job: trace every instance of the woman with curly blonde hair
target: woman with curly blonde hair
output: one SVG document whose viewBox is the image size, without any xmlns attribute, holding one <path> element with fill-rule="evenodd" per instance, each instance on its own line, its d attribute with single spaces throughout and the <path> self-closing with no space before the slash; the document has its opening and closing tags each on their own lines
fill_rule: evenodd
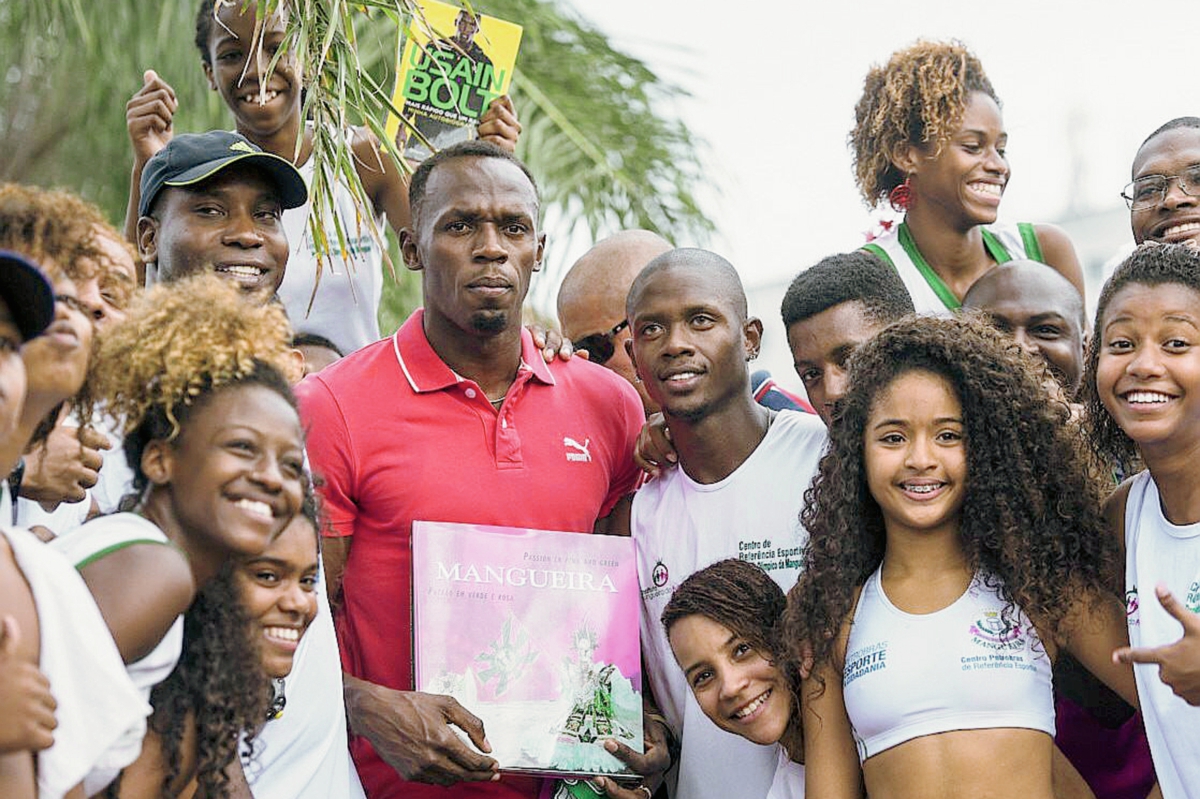
<svg viewBox="0 0 1200 799">
<path fill-rule="evenodd" d="M 994 265 L 1023 257 L 1045 263 L 1060 271 L 1083 295 L 1085 282 L 1072 244 L 1063 231 L 1049 225 L 996 225 L 999 206 L 1011 174 L 1006 155 L 1007 139 L 998 98 L 978 59 L 960 43 L 920 41 L 893 54 L 886 65 L 871 68 L 865 80 L 863 93 L 855 108 L 856 123 L 850 135 L 856 181 L 865 202 L 873 208 L 885 199 L 905 215 L 901 223 L 865 247 L 894 266 L 905 281 L 919 313 L 943 313 L 957 308 L 972 283 Z"/>
<path fill-rule="evenodd" d="M 1113 664 L 1112 654 L 1126 639 L 1115 542 L 1104 531 L 1099 488 L 1080 465 L 1084 462 L 1068 423 L 1070 408 L 1049 398 L 1040 379 L 1045 369 L 991 327 L 970 319 L 913 317 L 885 329 L 853 355 L 849 388 L 801 518 L 810 535 L 802 576 L 790 595 L 784 622 L 786 643 L 796 659 L 812 658 L 812 673 L 801 686 L 807 789 L 811 797 L 860 797 L 863 789 L 874 799 L 947 799 L 964 796 L 1052 799 L 1055 723 L 1050 669 L 1060 652 L 1068 652 L 1130 703 L 1137 705 L 1131 669 Z"/>
<path fill-rule="evenodd" d="M 288 322 L 278 306 L 252 307 L 221 279 L 207 275 L 156 288 L 133 303 L 127 319 L 108 331 L 101 344 L 93 388 L 109 414 L 124 420 L 126 456 L 135 475 L 133 495 L 125 499 L 125 512 L 97 519 L 54 542 L 79 569 L 101 609 L 134 682 L 147 694 L 170 674 L 179 660 L 184 631 L 183 615 L 198 594 L 237 557 L 259 555 L 299 511 L 305 484 L 302 431 L 287 376 L 291 368 Z M 235 757 L 240 732 L 260 726 L 268 696 L 246 620 L 235 613 L 215 636 L 233 636 L 246 645 L 213 647 L 210 651 L 226 658 L 200 695 L 188 697 L 195 707 L 218 704 L 230 710 L 214 728 L 196 730 L 197 774 L 201 792 L 208 796 L 224 795 L 226 767 Z M 191 775 L 172 769 L 152 795 L 174 796 Z M 103 788 L 114 774 L 92 774 L 87 785 L 90 795 Z M 161 735 L 183 735 L 183 730 L 162 728 L 152 715 L 151 727 Z"/>
</svg>

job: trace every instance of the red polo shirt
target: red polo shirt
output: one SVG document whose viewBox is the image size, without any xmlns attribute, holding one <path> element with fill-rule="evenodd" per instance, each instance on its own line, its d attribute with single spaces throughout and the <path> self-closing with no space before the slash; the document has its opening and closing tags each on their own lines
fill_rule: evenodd
<svg viewBox="0 0 1200 799">
<path fill-rule="evenodd" d="M 336 620 L 345 672 L 390 688 L 412 690 L 410 525 L 417 520 L 520 526 L 587 533 L 622 495 L 632 492 L 639 474 L 631 455 L 644 418 L 635 389 L 611 371 L 579 358 L 545 364 L 528 331 L 522 331 L 522 362 L 498 412 L 475 382 L 457 375 L 435 354 L 422 329 L 423 311 L 417 310 L 393 336 L 370 345 L 304 380 L 297 389 L 308 434 L 307 447 L 313 470 L 325 480 L 322 492 L 334 536 L 354 536 L 342 581 L 344 599 Z M 405 782 L 360 738 L 350 745 L 369 797 L 535 797 L 536 780 L 506 778 L 498 783 L 468 783 L 447 789 Z"/>
</svg>

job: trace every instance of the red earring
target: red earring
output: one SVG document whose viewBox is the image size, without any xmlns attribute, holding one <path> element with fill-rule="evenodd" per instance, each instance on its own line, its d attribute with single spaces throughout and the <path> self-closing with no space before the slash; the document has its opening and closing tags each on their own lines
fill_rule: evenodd
<svg viewBox="0 0 1200 799">
<path fill-rule="evenodd" d="M 913 201 L 913 197 L 911 189 L 910 178 L 906 176 L 904 182 L 896 186 L 889 192 L 888 198 L 891 205 L 897 212 L 906 212 L 911 206 Z"/>
</svg>

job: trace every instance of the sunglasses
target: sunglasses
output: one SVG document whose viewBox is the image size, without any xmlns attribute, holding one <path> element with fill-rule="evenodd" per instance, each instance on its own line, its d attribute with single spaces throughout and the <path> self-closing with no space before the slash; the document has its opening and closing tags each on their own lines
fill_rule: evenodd
<svg viewBox="0 0 1200 799">
<path fill-rule="evenodd" d="M 572 341 L 573 348 L 577 351 L 586 350 L 591 361 L 598 364 L 605 364 L 613 357 L 615 350 L 614 338 L 629 325 L 627 320 L 622 320 L 610 330 L 606 332 L 591 334 Z"/>
</svg>

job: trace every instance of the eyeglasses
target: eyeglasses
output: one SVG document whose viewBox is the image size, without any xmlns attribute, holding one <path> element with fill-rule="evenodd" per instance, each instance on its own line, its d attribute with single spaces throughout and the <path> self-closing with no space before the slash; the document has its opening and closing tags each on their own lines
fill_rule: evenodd
<svg viewBox="0 0 1200 799">
<path fill-rule="evenodd" d="M 573 341 L 572 345 L 575 350 L 587 350 L 591 361 L 600 364 L 606 363 L 613 357 L 615 350 L 614 338 L 629 325 L 627 320 L 622 320 L 610 330 L 606 332 L 591 334 Z"/>
<path fill-rule="evenodd" d="M 1172 181 L 1177 181 L 1182 191 L 1189 196 L 1200 197 L 1200 164 L 1196 164 L 1176 175 L 1151 175 L 1137 179 L 1127 185 L 1121 194 L 1131 211 L 1143 210 L 1155 207 L 1164 202 Z"/>
</svg>

